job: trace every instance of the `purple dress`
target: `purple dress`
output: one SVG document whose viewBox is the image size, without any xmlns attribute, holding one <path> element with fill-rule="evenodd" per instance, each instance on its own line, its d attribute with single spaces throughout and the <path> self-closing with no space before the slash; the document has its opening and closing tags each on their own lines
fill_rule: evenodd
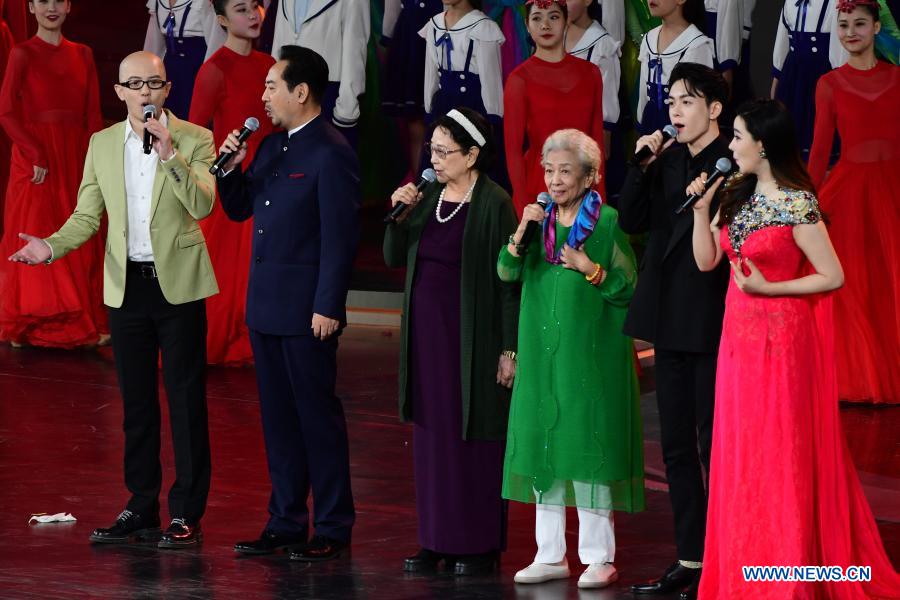
<svg viewBox="0 0 900 600">
<path fill-rule="evenodd" d="M 469 205 L 465 204 L 449 222 L 440 223 L 433 215 L 424 228 L 419 243 L 410 302 L 410 386 L 413 418 L 416 501 L 419 523 L 419 544 L 424 548 L 444 554 L 474 554 L 504 549 L 505 541 L 505 505 L 501 498 L 501 486 L 504 443 L 496 441 L 464 441 L 462 430 L 462 406 L 460 358 L 462 241 Z M 444 201 L 440 217 L 445 218 L 459 205 Z"/>
</svg>

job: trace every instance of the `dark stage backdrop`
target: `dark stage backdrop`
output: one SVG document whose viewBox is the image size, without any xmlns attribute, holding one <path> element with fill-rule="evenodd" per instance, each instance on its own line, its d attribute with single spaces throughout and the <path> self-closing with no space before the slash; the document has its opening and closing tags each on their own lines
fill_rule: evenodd
<svg viewBox="0 0 900 600">
<path fill-rule="evenodd" d="M 140 0 L 72 0 L 72 9 L 64 27 L 64 35 L 71 40 L 88 45 L 93 51 L 98 70 L 101 102 L 104 118 L 108 121 L 117 121 L 124 118 L 124 107 L 115 94 L 113 86 L 117 79 L 118 64 L 124 56 L 143 47 L 149 17 L 145 2 Z M 33 17 L 29 23 L 34 28 Z"/>
</svg>

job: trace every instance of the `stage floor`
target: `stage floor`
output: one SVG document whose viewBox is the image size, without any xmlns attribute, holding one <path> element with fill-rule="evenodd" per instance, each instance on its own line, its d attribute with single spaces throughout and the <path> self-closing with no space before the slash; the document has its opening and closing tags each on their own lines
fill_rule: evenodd
<svg viewBox="0 0 900 600">
<path fill-rule="evenodd" d="M 634 515 L 616 513 L 618 584 L 604 591 L 577 591 L 576 517 L 570 514 L 568 532 L 571 580 L 536 586 L 514 586 L 511 576 L 533 558 L 533 507 L 511 503 L 508 548 L 498 575 L 463 579 L 444 573 L 428 576 L 403 576 L 401 559 L 417 550 L 412 474 L 411 429 L 396 418 L 397 332 L 353 326 L 344 334 L 340 351 L 339 389 L 348 417 L 357 519 L 351 555 L 330 563 L 311 565 L 290 562 L 285 555 L 238 559 L 231 549 L 236 540 L 256 538 L 265 521 L 268 486 L 253 369 L 212 369 L 209 374 L 209 407 L 213 465 L 213 478 L 202 547 L 183 551 L 159 551 L 153 546 L 97 546 L 86 541 L 93 527 L 110 525 L 128 499 L 122 481 L 122 410 L 109 349 L 71 352 L 0 347 L 0 527 L 5 541 L 0 548 L 0 598 L 311 598 L 315 599 L 522 598 L 546 600 L 568 598 L 630 598 L 629 585 L 659 575 L 674 558 L 671 515 L 662 472 L 651 368 L 646 368 L 642 380 L 648 479 L 648 511 Z M 900 561 L 900 408 L 877 409 L 853 407 L 841 411 L 850 444 L 886 547 L 896 567 Z M 78 522 L 69 524 L 26 525 L 31 513 L 73 512 Z M 173 477 L 171 446 L 167 427 L 163 439 L 164 491 Z"/>
</svg>

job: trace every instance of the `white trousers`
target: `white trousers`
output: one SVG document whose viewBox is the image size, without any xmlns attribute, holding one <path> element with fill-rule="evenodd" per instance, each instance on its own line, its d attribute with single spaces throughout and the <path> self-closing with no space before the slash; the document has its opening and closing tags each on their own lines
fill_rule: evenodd
<svg viewBox="0 0 900 600">
<path fill-rule="evenodd" d="M 534 562 L 548 564 L 560 562 L 566 557 L 566 508 L 563 504 L 564 484 L 558 483 L 540 498 L 544 503 L 536 504 L 535 536 L 538 547 Z M 611 510 L 581 508 L 577 509 L 579 524 L 578 548 L 580 561 L 586 565 L 597 563 L 614 563 L 615 551 L 614 521 Z M 591 485 L 573 481 L 575 491 L 576 501 L 589 497 Z"/>
</svg>

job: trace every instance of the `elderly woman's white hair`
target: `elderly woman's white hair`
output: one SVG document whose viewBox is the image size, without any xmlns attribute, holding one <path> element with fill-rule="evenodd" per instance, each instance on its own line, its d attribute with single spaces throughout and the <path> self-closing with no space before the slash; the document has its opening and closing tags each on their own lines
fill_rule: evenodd
<svg viewBox="0 0 900 600">
<path fill-rule="evenodd" d="M 594 183 L 599 182 L 599 171 L 601 159 L 601 152 L 597 143 L 588 135 L 577 129 L 562 129 L 551 134 L 546 140 L 542 149 L 542 164 L 546 161 L 548 154 L 553 151 L 568 151 L 574 153 L 581 166 L 583 175 L 591 175 Z"/>
</svg>

